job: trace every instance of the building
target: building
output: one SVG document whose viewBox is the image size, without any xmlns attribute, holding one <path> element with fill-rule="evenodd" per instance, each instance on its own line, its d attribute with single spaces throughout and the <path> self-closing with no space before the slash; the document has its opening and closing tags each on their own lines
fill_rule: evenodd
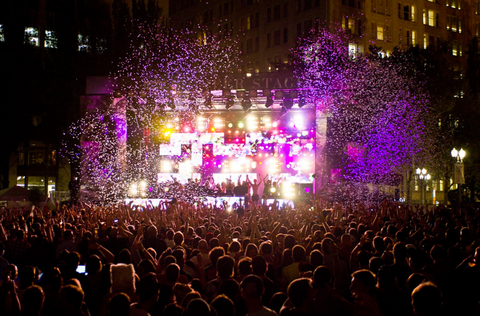
<svg viewBox="0 0 480 316">
<path fill-rule="evenodd" d="M 2 111 L 2 117 L 6 117 L 0 127 L 1 135 L 10 135 L 0 141 L 2 152 L 0 156 L 0 188 L 4 189 L 15 185 L 38 190 L 40 195 L 44 196 L 54 191 L 68 191 L 69 182 L 76 171 L 71 169 L 69 163 L 59 155 L 63 133 L 71 123 L 80 117 L 79 95 L 84 93 L 85 78 L 89 75 L 107 75 L 112 69 L 107 68 L 120 52 L 122 45 L 128 45 L 129 30 L 123 26 L 135 14 L 146 14 L 153 20 L 167 21 L 168 11 L 168 1 L 155 1 L 156 6 L 149 5 L 148 1 L 141 1 L 146 7 L 133 9 L 133 0 L 75 1 L 54 1 L 46 0 L 34 1 L 16 0 L 6 2 L 0 11 L 0 55 L 3 60 L 9 60 L 1 65 L 0 71 L 4 81 L 0 88 Z"/>
</svg>

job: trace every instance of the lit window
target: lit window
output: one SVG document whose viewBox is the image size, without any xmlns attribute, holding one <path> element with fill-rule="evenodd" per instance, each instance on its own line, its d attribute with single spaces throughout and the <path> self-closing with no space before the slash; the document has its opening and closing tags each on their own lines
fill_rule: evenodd
<svg viewBox="0 0 480 316">
<path fill-rule="evenodd" d="M 247 18 L 247 25 L 246 29 L 249 30 L 251 29 L 251 18 L 249 15 Z"/>
<path fill-rule="evenodd" d="M 411 10 L 410 14 L 411 12 L 411 20 L 412 22 L 416 22 L 416 16 L 415 18 L 416 12 L 416 8 L 413 4 L 410 9 Z"/>
<path fill-rule="evenodd" d="M 25 37 L 27 44 L 28 44 L 35 46 L 40 46 L 38 34 L 38 29 L 36 28 L 30 27 L 26 27 L 25 30 Z"/>
<path fill-rule="evenodd" d="M 353 43 L 349 43 L 348 45 L 348 49 L 349 57 L 354 58 L 356 57 L 357 53 L 357 45 Z"/>
<path fill-rule="evenodd" d="M 414 181 L 414 190 L 417 191 L 419 190 L 418 180 L 416 178 Z"/>
<path fill-rule="evenodd" d="M 45 32 L 44 47 L 47 48 L 57 48 L 57 38 L 54 32 L 52 31 L 46 30 Z"/>
<path fill-rule="evenodd" d="M 377 39 L 383 41 L 384 39 L 384 29 L 383 24 L 378 23 L 380 24 L 377 25 Z"/>
<path fill-rule="evenodd" d="M 78 51 L 83 51 L 87 52 L 90 50 L 90 46 L 88 42 L 88 36 L 84 36 L 80 34 L 78 34 Z"/>
<path fill-rule="evenodd" d="M 450 30 L 451 28 L 451 19 L 450 15 L 447 15 L 446 18 L 446 26 L 447 30 Z"/>
<path fill-rule="evenodd" d="M 457 18 L 453 16 L 451 18 L 451 29 L 453 32 L 457 32 Z"/>
<path fill-rule="evenodd" d="M 428 25 L 434 27 L 435 25 L 435 12 L 432 10 L 428 10 Z"/>
<path fill-rule="evenodd" d="M 423 9 L 423 24 L 426 25 L 427 23 L 427 10 L 425 9 Z"/>
<path fill-rule="evenodd" d="M 428 46 L 428 34 L 425 33 L 424 35 L 423 44 L 423 49 L 426 49 Z"/>
<path fill-rule="evenodd" d="M 349 29 L 351 34 L 355 34 L 355 20 L 353 18 L 349 18 L 348 21 L 348 29 Z"/>
<path fill-rule="evenodd" d="M 458 19 L 458 33 L 462 33 L 462 20 L 460 19 Z"/>
<path fill-rule="evenodd" d="M 439 191 L 444 191 L 444 181 L 443 180 L 439 180 Z"/>
<path fill-rule="evenodd" d="M 453 56 L 457 56 L 458 55 L 457 46 L 457 42 L 455 41 L 453 41 L 452 46 L 452 54 Z"/>
<path fill-rule="evenodd" d="M 416 30 L 412 30 L 411 35 L 411 45 L 414 46 L 417 44 L 416 39 Z"/>
<path fill-rule="evenodd" d="M 475 14 L 478 15 L 480 14 L 480 2 L 478 1 L 476 1 L 475 4 Z"/>
</svg>

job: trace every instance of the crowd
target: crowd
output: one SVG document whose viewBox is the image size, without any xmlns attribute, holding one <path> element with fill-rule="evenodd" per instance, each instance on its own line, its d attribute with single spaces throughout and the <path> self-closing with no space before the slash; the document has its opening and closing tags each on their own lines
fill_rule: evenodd
<svg viewBox="0 0 480 316">
<path fill-rule="evenodd" d="M 196 315 L 255 315 L 280 316 L 303 315 L 384 315 L 480 315 L 478 305 L 480 298 L 479 234 L 480 212 L 477 208 L 415 207 L 388 202 L 375 206 L 334 204 L 316 200 L 309 202 L 286 205 L 254 203 L 242 212 L 233 211 L 226 205 L 191 204 L 182 202 L 162 203 L 158 206 L 137 207 L 131 204 L 102 206 L 85 204 L 56 208 L 2 209 L 0 225 L 0 315 L 99 315 Z"/>
</svg>

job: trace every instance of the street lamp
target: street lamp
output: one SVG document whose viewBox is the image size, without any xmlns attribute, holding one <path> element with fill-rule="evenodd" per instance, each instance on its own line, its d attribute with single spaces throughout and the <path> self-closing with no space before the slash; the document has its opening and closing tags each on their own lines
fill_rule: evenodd
<svg viewBox="0 0 480 316">
<path fill-rule="evenodd" d="M 451 152 L 451 154 L 452 158 L 456 158 L 456 161 L 460 163 L 462 163 L 464 158 L 465 158 L 466 154 L 465 150 L 462 149 L 462 148 L 458 151 L 457 152 L 456 148 L 453 148 Z"/>
<path fill-rule="evenodd" d="M 429 174 L 428 173 L 427 169 L 423 168 L 422 169 L 418 168 L 416 170 L 416 176 L 420 184 L 420 189 L 421 189 L 420 193 L 421 197 L 421 204 L 424 204 L 425 202 L 426 188 L 426 183 L 431 179 L 431 175 Z"/>
<path fill-rule="evenodd" d="M 456 159 L 456 161 L 453 166 L 453 183 L 457 184 L 459 203 L 459 207 L 461 203 L 461 184 L 465 184 L 464 173 L 464 167 L 463 160 L 466 155 L 466 151 L 461 148 L 458 152 L 455 147 L 451 150 L 451 154 L 452 158 Z"/>
</svg>

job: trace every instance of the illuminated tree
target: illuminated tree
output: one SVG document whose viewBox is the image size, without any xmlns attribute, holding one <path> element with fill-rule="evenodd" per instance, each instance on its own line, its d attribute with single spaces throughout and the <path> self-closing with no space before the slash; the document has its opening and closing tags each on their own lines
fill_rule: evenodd
<svg viewBox="0 0 480 316">
<path fill-rule="evenodd" d="M 391 58 L 384 58 L 379 54 L 356 55 L 348 50 L 349 37 L 340 30 L 323 28 L 301 42 L 296 51 L 296 71 L 303 98 L 330 113 L 328 149 L 332 157 L 341 158 L 331 164 L 344 169 L 346 178 L 354 181 L 376 183 L 396 183 L 400 175 L 411 166 L 412 162 L 428 158 L 425 154 L 432 144 L 430 136 L 433 132 L 430 128 L 433 122 L 428 96 L 422 83 L 408 73 L 412 66 L 406 62 L 400 63 Z M 348 147 L 356 149 L 361 154 L 347 155 Z"/>
</svg>

